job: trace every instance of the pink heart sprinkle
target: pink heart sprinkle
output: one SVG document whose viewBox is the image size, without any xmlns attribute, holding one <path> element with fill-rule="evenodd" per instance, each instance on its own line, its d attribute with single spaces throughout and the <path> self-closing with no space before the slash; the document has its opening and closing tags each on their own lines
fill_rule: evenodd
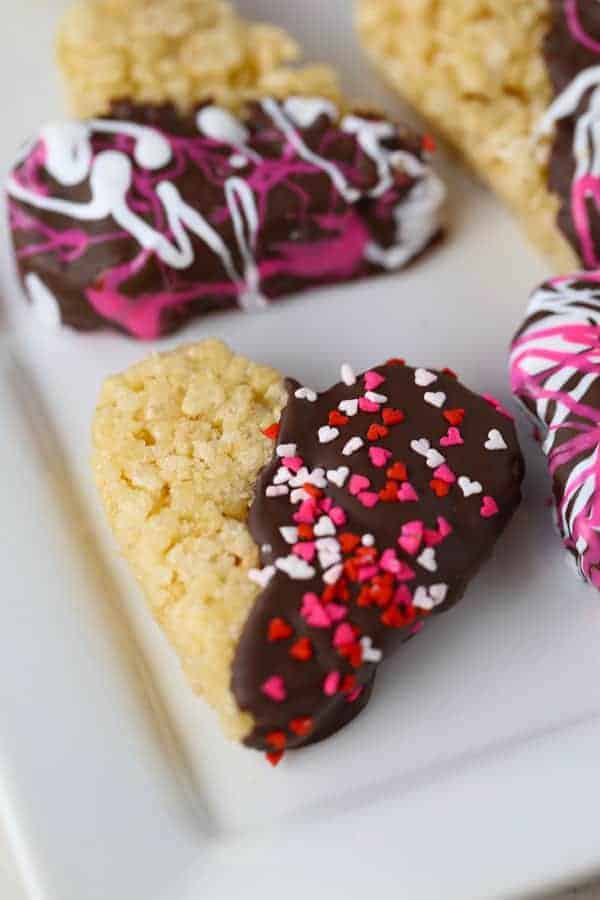
<svg viewBox="0 0 600 900">
<path fill-rule="evenodd" d="M 353 496 L 357 496 L 360 492 L 369 488 L 370 486 L 370 480 L 364 476 L 356 474 L 351 476 L 349 483 L 349 491 Z"/>
<path fill-rule="evenodd" d="M 410 555 L 416 555 L 421 545 L 421 538 L 413 535 L 402 535 L 398 540 L 398 544 L 404 551 Z"/>
<path fill-rule="evenodd" d="M 438 545 L 443 541 L 443 537 L 438 531 L 427 529 L 424 533 L 424 540 L 427 547 L 434 547 Z"/>
<path fill-rule="evenodd" d="M 346 645 L 354 643 L 354 632 L 351 626 L 347 623 L 343 623 L 336 628 L 333 640 L 333 645 L 337 648 Z"/>
<path fill-rule="evenodd" d="M 324 607 L 327 614 L 332 624 L 339 621 L 346 617 L 347 613 L 347 607 L 342 605 L 333 603 L 329 603 Z"/>
<path fill-rule="evenodd" d="M 490 518 L 494 516 L 499 512 L 499 508 L 495 500 L 490 496 L 484 496 L 482 504 L 480 511 L 480 515 L 485 518 Z"/>
<path fill-rule="evenodd" d="M 374 492 L 361 492 L 358 496 L 358 500 L 364 507 L 369 508 L 373 508 L 379 501 L 379 495 Z"/>
<path fill-rule="evenodd" d="M 421 520 L 413 520 L 403 524 L 402 529 L 402 534 L 414 535 L 417 536 L 422 537 L 424 529 L 424 522 Z"/>
<path fill-rule="evenodd" d="M 316 551 L 315 543 L 311 541 L 296 543 L 293 547 L 293 553 L 304 560 L 309 563 L 314 559 Z"/>
<path fill-rule="evenodd" d="M 336 671 L 331 671 L 325 678 L 323 684 L 323 691 L 325 695 L 332 696 L 336 694 L 338 690 L 340 682 L 340 674 Z"/>
<path fill-rule="evenodd" d="M 358 569 L 358 581 L 363 582 L 369 580 L 377 575 L 379 571 L 379 567 L 376 565 L 369 566 L 363 566 Z"/>
<path fill-rule="evenodd" d="M 454 427 L 450 427 L 448 430 L 447 435 L 440 439 L 440 445 L 443 447 L 447 447 L 464 444 L 464 441 L 458 428 Z"/>
<path fill-rule="evenodd" d="M 403 482 L 401 486 L 398 491 L 398 500 L 404 502 L 418 501 L 418 495 L 415 490 L 409 482 Z"/>
<path fill-rule="evenodd" d="M 331 497 L 327 497 L 320 501 L 319 505 L 319 509 L 325 513 L 329 513 L 333 506 L 333 501 Z"/>
<path fill-rule="evenodd" d="M 403 582 L 412 580 L 415 576 L 415 572 L 409 565 L 402 561 L 400 561 L 399 567 L 395 574 L 397 580 Z"/>
<path fill-rule="evenodd" d="M 401 565 L 400 561 L 397 557 L 396 552 L 390 548 L 384 551 L 380 559 L 380 567 L 385 571 L 393 574 L 397 573 Z"/>
<path fill-rule="evenodd" d="M 370 371 L 364 374 L 364 381 L 365 389 L 368 391 L 376 390 L 386 379 L 378 373 L 373 371 Z"/>
<path fill-rule="evenodd" d="M 302 502 L 298 510 L 294 515 L 293 518 L 296 523 L 307 524 L 311 524 L 315 522 L 316 514 L 316 506 L 315 501 L 311 498 Z"/>
<path fill-rule="evenodd" d="M 375 413 L 379 411 L 379 405 L 376 403 L 364 397 L 361 397 L 358 402 L 359 407 L 361 411 L 369 413 Z"/>
<path fill-rule="evenodd" d="M 425 624 L 422 620 L 415 623 L 410 632 L 410 635 L 413 636 L 419 633 L 425 626 Z"/>
<path fill-rule="evenodd" d="M 330 627 L 331 623 L 330 619 L 319 599 L 316 594 L 306 593 L 303 598 L 303 602 L 301 610 L 301 615 L 307 623 L 313 627 L 320 628 L 326 628 Z"/>
<path fill-rule="evenodd" d="M 369 447 L 369 456 L 373 465 L 377 467 L 384 467 L 392 455 L 392 451 L 379 447 Z"/>
<path fill-rule="evenodd" d="M 275 702 L 281 702 L 285 701 L 287 694 L 284 682 L 282 677 L 278 675 L 273 675 L 264 682 L 261 686 L 261 692 Z"/>
<path fill-rule="evenodd" d="M 408 587 L 404 583 L 398 587 L 395 593 L 393 599 L 393 603 L 397 605 L 403 605 L 408 606 L 412 605 L 412 595 Z"/>
<path fill-rule="evenodd" d="M 303 464 L 303 459 L 299 457 L 284 457 L 282 462 L 284 466 L 294 472 L 299 471 Z"/>
<path fill-rule="evenodd" d="M 336 526 L 342 526 L 346 524 L 347 519 L 346 515 L 344 511 L 341 507 L 334 507 L 329 509 L 329 516 Z"/>
<path fill-rule="evenodd" d="M 496 411 L 512 421 L 514 421 L 514 418 L 510 412 L 504 408 L 501 402 L 491 394 L 482 394 L 483 399 L 485 399 Z"/>
<path fill-rule="evenodd" d="M 442 537 L 446 537 L 454 532 L 452 527 L 442 515 L 437 518 L 438 531 Z"/>
<path fill-rule="evenodd" d="M 361 695 L 363 691 L 363 686 L 358 686 L 349 693 L 347 694 L 346 699 L 347 703 L 351 703 L 357 700 Z"/>
<path fill-rule="evenodd" d="M 454 473 L 447 464 L 443 464 L 433 471 L 434 477 L 446 483 L 451 484 L 456 481 L 456 477 Z"/>
</svg>

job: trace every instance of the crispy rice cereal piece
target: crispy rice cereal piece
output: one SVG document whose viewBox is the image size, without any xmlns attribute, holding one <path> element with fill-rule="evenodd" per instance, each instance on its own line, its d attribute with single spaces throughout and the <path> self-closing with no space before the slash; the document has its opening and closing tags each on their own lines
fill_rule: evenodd
<svg viewBox="0 0 600 900">
<path fill-rule="evenodd" d="M 363 43 L 373 61 L 384 77 L 441 131 L 522 220 L 529 237 L 562 271 L 577 266 L 577 257 L 555 224 L 560 199 L 550 193 L 547 186 L 549 145 L 536 144 L 532 133 L 552 99 L 552 87 L 542 54 L 542 42 L 550 24 L 551 14 L 549 0 L 357 0 L 357 27 Z"/>
<path fill-rule="evenodd" d="M 111 100 L 125 98 L 142 103 L 172 101 L 184 110 L 211 96 L 218 103 L 237 110 L 246 99 L 267 95 L 282 97 L 296 93 L 329 97 L 337 101 L 340 97 L 336 74 L 326 65 L 291 66 L 301 55 L 297 44 L 284 30 L 268 24 L 248 23 L 237 15 L 231 4 L 220 0 L 76 0 L 64 16 L 57 38 L 57 58 L 68 87 L 72 112 L 83 117 L 108 113 Z"/>
<path fill-rule="evenodd" d="M 242 627 L 260 589 L 246 575 L 258 563 L 258 551 L 245 524 L 257 475 L 272 455 L 273 443 L 260 432 L 279 418 L 286 396 L 279 373 L 234 354 L 220 341 L 210 340 L 168 353 L 155 354 L 120 375 L 109 378 L 103 386 L 93 426 L 93 469 L 104 507 L 124 557 L 131 565 L 145 593 L 152 612 L 178 654 L 190 685 L 219 712 L 224 730 L 231 738 L 242 739 L 252 726 L 252 718 L 240 711 L 230 691 L 232 658 Z"/>
</svg>

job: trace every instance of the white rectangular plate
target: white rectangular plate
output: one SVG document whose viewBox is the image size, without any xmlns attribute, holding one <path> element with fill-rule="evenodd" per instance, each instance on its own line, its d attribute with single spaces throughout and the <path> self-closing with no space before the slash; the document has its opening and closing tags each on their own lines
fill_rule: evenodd
<svg viewBox="0 0 600 900">
<path fill-rule="evenodd" d="M 216 334 L 238 349 L 322 389 L 337 379 L 339 362 L 349 359 L 358 370 L 397 354 L 416 364 L 453 367 L 472 388 L 508 398 L 505 350 L 530 290 L 546 273 L 503 210 L 450 161 L 441 164 L 450 184 L 449 235 L 446 241 L 404 274 L 284 301 L 258 316 L 227 315 L 199 321 L 176 338 L 145 347 L 118 336 L 44 332 L 30 319 L 12 272 L 3 227 L 2 290 L 4 325 L 0 342 L 0 422 L 2 622 L 0 633 L 0 790 L 9 836 L 30 895 L 48 900 L 216 900 L 232 897 L 275 898 L 398 896 L 413 898 L 517 896 L 584 873 L 600 863 L 597 817 L 600 800 L 600 597 L 572 577 L 552 529 L 543 463 L 526 427 L 521 432 L 529 464 L 524 504 L 494 557 L 471 586 L 466 600 L 383 666 L 372 702 L 356 723 L 326 743 L 291 756 L 275 771 L 259 755 L 224 741 L 210 712 L 190 694 L 171 652 L 153 623 L 105 528 L 88 470 L 90 422 L 101 379 L 151 351 Z M 0 107 L 3 117 L 0 163 L 5 173 L 19 143 L 62 109 L 51 65 L 51 38 L 61 2 L 12 4 L 0 58 Z M 247 0 L 242 9 L 290 26 L 315 57 L 333 58 L 355 96 L 399 109 L 361 59 L 351 32 L 348 0 Z"/>
</svg>

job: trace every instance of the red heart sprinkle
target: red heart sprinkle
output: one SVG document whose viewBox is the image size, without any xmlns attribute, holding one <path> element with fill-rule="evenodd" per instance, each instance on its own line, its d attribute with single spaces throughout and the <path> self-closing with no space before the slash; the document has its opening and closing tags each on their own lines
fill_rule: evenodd
<svg viewBox="0 0 600 900">
<path fill-rule="evenodd" d="M 444 418 L 452 425 L 457 426 L 463 423 L 465 413 L 465 409 L 454 409 L 452 410 L 445 410 L 443 413 Z"/>
<path fill-rule="evenodd" d="M 372 423 L 369 428 L 367 432 L 367 436 L 368 440 L 373 441 L 386 437 L 390 433 L 387 427 L 383 425 L 376 423 Z"/>
<path fill-rule="evenodd" d="M 401 410 L 389 407 L 387 407 L 382 410 L 382 418 L 385 425 L 391 426 L 403 422 L 405 418 L 405 414 Z"/>
<path fill-rule="evenodd" d="M 303 737 L 310 733 L 313 728 L 313 721 L 311 717 L 301 717 L 293 719 L 289 723 L 289 727 L 292 732 L 297 735 Z"/>
<path fill-rule="evenodd" d="M 435 139 L 433 135 L 426 133 L 422 138 L 422 148 L 424 152 L 429 153 L 434 153 L 436 150 L 436 143 Z"/>
<path fill-rule="evenodd" d="M 306 523 L 303 523 L 298 526 L 298 537 L 304 540 L 311 540 L 314 536 L 314 532 L 312 526 Z"/>
<path fill-rule="evenodd" d="M 287 738 L 285 732 L 281 731 L 272 731 L 266 735 L 265 739 L 268 744 L 274 748 L 274 750 L 279 751 L 283 750 L 285 747 L 287 742 Z"/>
<path fill-rule="evenodd" d="M 300 637 L 291 647 L 289 653 L 295 659 L 301 662 L 307 661 L 312 658 L 313 652 L 312 643 L 308 637 Z"/>
<path fill-rule="evenodd" d="M 279 751 L 273 752 L 268 752 L 265 754 L 266 758 L 271 765 L 275 767 L 281 760 L 284 754 L 283 750 Z"/>
<path fill-rule="evenodd" d="M 399 481 L 406 481 L 407 477 L 407 468 L 405 464 L 401 462 L 397 462 L 387 470 L 387 474 L 388 478 L 393 479 Z"/>
<path fill-rule="evenodd" d="M 273 642 L 289 638 L 293 634 L 293 630 L 289 624 L 282 618 L 277 617 L 270 620 L 268 627 L 268 641 Z"/>
<path fill-rule="evenodd" d="M 329 426 L 344 426 L 349 422 L 349 418 L 336 410 L 329 412 L 328 421 Z"/>
<path fill-rule="evenodd" d="M 344 676 L 341 682 L 339 690 L 343 693 L 349 693 L 356 688 L 356 678 L 353 674 L 348 674 Z"/>
<path fill-rule="evenodd" d="M 443 497 L 447 496 L 450 490 L 450 485 L 446 482 L 437 478 L 433 478 L 429 483 L 430 487 L 438 497 Z"/>
<path fill-rule="evenodd" d="M 274 440 L 278 437 L 280 429 L 279 423 L 273 423 L 262 431 L 263 435 L 268 438 Z"/>
<path fill-rule="evenodd" d="M 454 379 L 458 379 L 458 375 L 451 368 L 445 367 L 440 371 L 444 374 Z"/>
<path fill-rule="evenodd" d="M 391 358 L 386 361 L 386 365 L 391 366 L 404 366 L 405 364 L 405 360 L 400 358 Z"/>
<path fill-rule="evenodd" d="M 396 606 L 390 606 L 385 610 L 381 616 L 382 623 L 388 627 L 397 628 L 404 627 L 412 623 L 416 617 L 415 608 L 409 607 L 403 610 Z"/>
<path fill-rule="evenodd" d="M 320 499 L 323 495 L 323 491 L 311 483 L 309 482 L 303 484 L 303 490 L 311 496 L 316 499 Z"/>
<path fill-rule="evenodd" d="M 384 489 L 379 491 L 379 497 L 382 502 L 397 502 L 399 485 L 395 480 L 388 480 Z"/>
<path fill-rule="evenodd" d="M 343 553 L 348 554 L 352 552 L 360 543 L 360 539 L 358 536 L 351 533 L 343 533 L 338 536 L 338 539 Z"/>
</svg>

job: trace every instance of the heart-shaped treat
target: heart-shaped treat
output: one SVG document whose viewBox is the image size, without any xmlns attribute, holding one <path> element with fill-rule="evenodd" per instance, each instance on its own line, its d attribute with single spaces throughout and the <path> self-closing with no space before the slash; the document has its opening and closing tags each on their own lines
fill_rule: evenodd
<svg viewBox="0 0 600 900">
<path fill-rule="evenodd" d="M 245 743 L 269 751 L 271 734 L 285 734 L 287 749 L 324 738 L 353 718 L 369 697 L 377 662 L 420 629 L 427 617 L 456 603 L 518 504 L 523 465 L 513 425 L 489 402 L 466 389 L 452 375 L 388 363 L 346 384 L 344 380 L 309 403 L 298 399 L 297 383 L 288 381 L 288 403 L 281 416 L 278 441 L 292 446 L 307 473 L 322 469 L 335 473 L 344 464 L 352 473 L 339 488 L 335 481 L 316 491 L 308 482 L 301 491 L 273 497 L 268 494 L 281 462 L 276 451 L 258 481 L 249 522 L 252 535 L 261 550 L 261 564 L 273 574 L 247 620 L 234 658 L 232 686 L 238 705 L 252 716 L 254 726 Z M 294 578 L 281 569 L 281 560 L 301 553 L 303 542 L 311 542 L 328 522 L 328 569 L 315 560 L 311 578 Z M 332 441 L 322 442 L 321 431 L 331 412 L 352 400 L 358 400 L 358 412 Z M 382 405 L 373 410 L 360 403 L 375 385 L 387 403 L 404 414 L 383 430 Z M 308 518 L 307 534 L 292 550 L 281 537 L 281 528 Z M 462 410 L 460 440 L 447 442 L 448 422 L 442 413 L 445 408 Z M 280 618 L 290 625 L 294 635 L 279 641 L 269 640 L 270 622 Z M 300 663 L 289 650 L 299 640 L 309 641 L 314 653 Z M 491 432 L 501 434 L 506 450 L 493 453 L 485 446 Z M 285 699 L 270 697 L 274 677 L 283 679 Z M 301 717 L 312 725 L 299 737 L 290 723 Z M 386 469 L 372 449 L 375 437 L 379 449 L 386 451 Z M 349 458 L 344 449 L 353 438 L 361 443 Z M 339 514 L 334 528 L 330 527 L 334 509 Z M 330 607 L 336 611 L 335 623 L 327 616 Z"/>
<path fill-rule="evenodd" d="M 542 426 L 545 432 L 542 448 L 548 459 L 557 513 L 557 523 L 566 547 L 574 555 L 580 574 L 600 589 L 600 498 L 598 482 L 600 465 L 600 271 L 552 279 L 533 293 L 524 322 L 513 341 L 510 366 L 513 391 Z"/>
<path fill-rule="evenodd" d="M 369 699 L 377 664 L 398 645 L 419 631 L 428 617 L 455 604 L 518 505 L 523 466 L 513 426 L 491 403 L 469 391 L 449 374 L 416 371 L 394 361 L 345 380 L 317 397 L 270 370 L 233 355 L 221 343 L 211 341 L 153 357 L 105 383 L 94 425 L 94 470 L 109 518 L 123 550 L 147 594 L 153 612 L 176 649 L 192 686 L 220 712 L 226 733 L 266 752 L 273 763 L 284 750 L 325 738 L 351 720 Z M 441 442 L 448 431 L 445 408 L 464 410 L 460 427 L 463 442 L 444 447 Z M 331 412 L 355 402 L 356 412 L 323 441 Z M 402 413 L 371 441 L 372 426 L 382 426 L 386 405 Z M 388 399 L 373 411 L 360 408 L 359 401 L 374 391 Z M 484 446 L 494 428 L 502 434 L 507 449 L 490 451 Z M 428 389 L 447 395 L 443 409 L 430 405 L 423 396 Z M 481 485 L 482 492 L 465 497 L 458 479 Z"/>
</svg>

